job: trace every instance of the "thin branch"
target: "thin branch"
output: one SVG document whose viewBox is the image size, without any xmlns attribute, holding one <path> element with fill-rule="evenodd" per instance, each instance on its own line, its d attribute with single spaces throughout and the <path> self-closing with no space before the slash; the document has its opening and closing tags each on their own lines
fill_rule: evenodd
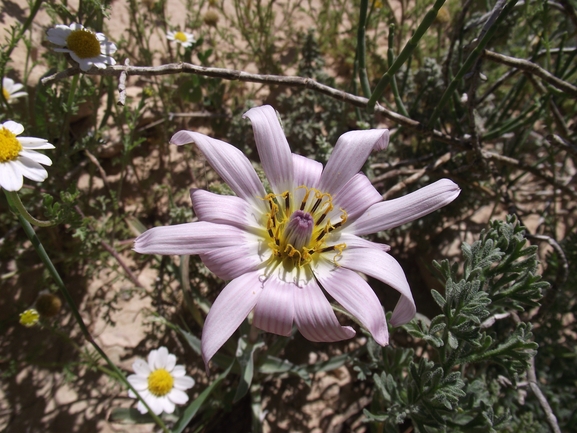
<svg viewBox="0 0 577 433">
<path fill-rule="evenodd" d="M 529 370 L 527 372 L 529 386 L 537 399 L 542 408 L 545 413 L 547 421 L 551 429 L 555 433 L 562 433 L 557 422 L 557 419 L 552 410 L 545 396 L 540 389 L 537 380 L 535 370 L 535 363 L 534 358 L 532 358 Z"/>
<path fill-rule="evenodd" d="M 512 67 L 532 74 L 537 76 L 556 88 L 570 95 L 575 98 L 577 98 L 577 87 L 555 76 L 535 63 L 522 59 L 507 56 L 487 50 L 485 50 L 483 55 L 486 59 Z"/>
<path fill-rule="evenodd" d="M 447 152 L 435 161 L 423 168 L 419 170 L 415 173 L 406 179 L 398 183 L 387 191 L 386 193 L 382 195 L 383 200 L 386 200 L 409 185 L 416 182 L 425 175 L 427 171 L 431 171 L 434 170 L 451 159 L 451 152 Z"/>
<path fill-rule="evenodd" d="M 518 160 L 507 156 L 484 150 L 482 150 L 483 157 L 495 160 L 513 166 L 530 173 L 559 189 L 573 198 L 577 198 L 577 193 L 568 186 L 560 184 L 552 177 L 544 173 L 541 169 L 524 164 Z"/>
<path fill-rule="evenodd" d="M 345 92 L 320 83 L 310 78 L 295 76 L 288 76 L 257 74 L 232 69 L 205 67 L 187 63 L 172 63 L 153 67 L 115 65 L 104 69 L 93 68 L 84 73 L 88 75 L 111 76 L 119 76 L 123 73 L 135 76 L 156 76 L 174 74 L 187 73 L 226 80 L 278 85 L 284 85 L 289 87 L 306 88 L 326 95 L 337 100 L 345 102 L 359 108 L 367 108 L 368 99 Z M 423 124 L 379 105 L 374 110 L 388 119 L 421 133 L 434 139 L 457 147 L 461 149 L 468 149 L 468 142 L 455 138 L 435 129 L 426 129 Z M 70 68 L 44 78 L 41 81 L 44 86 L 52 83 L 81 73 L 78 68 Z"/>
</svg>

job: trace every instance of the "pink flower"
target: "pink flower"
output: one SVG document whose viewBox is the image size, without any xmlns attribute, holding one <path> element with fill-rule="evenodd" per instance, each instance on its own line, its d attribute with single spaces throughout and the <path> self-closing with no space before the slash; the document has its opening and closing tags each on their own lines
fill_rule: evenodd
<svg viewBox="0 0 577 433">
<path fill-rule="evenodd" d="M 371 242 L 360 237 L 407 223 L 432 212 L 453 201 L 461 190 L 449 179 L 443 179 L 406 196 L 385 202 L 366 176 L 359 171 L 372 150 L 384 150 L 388 144 L 389 130 L 350 131 L 340 137 L 326 166 L 291 152 L 275 111 L 271 106 L 250 109 L 245 115 L 252 123 L 258 152 L 272 192 L 267 193 L 250 162 L 239 150 L 231 145 L 196 132 L 180 131 L 173 136 L 171 142 L 178 145 L 194 142 L 214 169 L 231 188 L 237 196 L 222 196 L 198 189 L 191 190 L 192 203 L 199 222 L 150 229 L 136 239 L 135 250 L 140 253 L 186 255 L 199 254 L 205 265 L 220 278 L 230 281 L 216 299 L 206 319 L 202 335 L 202 355 L 206 364 L 253 310 L 253 325 L 265 331 L 286 336 L 290 335 L 294 323 L 305 338 L 317 342 L 329 342 L 352 338 L 356 333 L 350 326 L 340 326 L 323 289 L 359 321 L 380 345 L 387 345 L 389 337 L 384 311 L 375 293 L 357 271 L 382 281 L 402 294 L 390 321 L 395 326 L 410 321 L 417 310 L 403 269 L 388 253 L 388 246 Z"/>
</svg>

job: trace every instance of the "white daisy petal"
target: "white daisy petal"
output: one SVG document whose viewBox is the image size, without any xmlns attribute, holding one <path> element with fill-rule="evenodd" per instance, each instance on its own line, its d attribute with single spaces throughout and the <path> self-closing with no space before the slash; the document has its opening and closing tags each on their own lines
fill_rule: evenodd
<svg viewBox="0 0 577 433">
<path fill-rule="evenodd" d="M 184 390 L 189 389 L 193 387 L 195 383 L 194 379 L 188 376 L 183 376 L 185 377 L 175 377 L 174 380 L 174 388 L 181 390 Z"/>
<path fill-rule="evenodd" d="M 176 356 L 172 354 L 168 354 L 165 365 L 165 367 L 164 367 L 167 371 L 172 372 L 176 365 Z"/>
<path fill-rule="evenodd" d="M 151 372 L 152 371 L 147 362 L 141 359 L 136 359 L 132 365 L 134 372 L 141 376 L 147 377 Z"/>
<path fill-rule="evenodd" d="M 12 162 L 6 163 L 0 163 L 0 186 L 4 189 L 8 191 L 17 191 L 21 189 L 23 185 L 23 178 L 21 173 L 17 172 L 17 170 Z"/>
<path fill-rule="evenodd" d="M 186 372 L 185 368 L 181 365 L 177 365 L 173 368 L 172 373 L 173 377 L 175 377 L 176 378 L 185 376 Z"/>
<path fill-rule="evenodd" d="M 168 399 L 175 404 L 179 404 L 180 405 L 184 404 L 188 401 L 189 397 L 188 396 L 184 391 L 177 389 L 173 389 L 168 396 Z"/>
<path fill-rule="evenodd" d="M 151 398 L 146 398 L 146 402 L 148 405 L 156 415 L 160 415 L 164 409 L 161 400 L 155 397 L 151 396 Z M 143 413 L 146 413 L 146 409 L 145 412 Z"/>
<path fill-rule="evenodd" d="M 128 382 L 138 391 L 143 391 L 147 389 L 148 383 L 147 378 L 144 376 L 134 374 L 127 377 Z"/>
<path fill-rule="evenodd" d="M 148 411 L 144 405 L 141 401 L 138 401 L 137 408 L 140 413 L 143 414 L 147 413 Z M 132 396 L 128 395 L 131 396 L 129 397 L 136 398 L 136 396 Z"/>
<path fill-rule="evenodd" d="M 148 358 L 148 364 L 151 371 L 153 371 L 157 368 L 156 365 L 156 360 L 158 352 L 158 350 L 153 350 L 149 353 Z"/>
<path fill-rule="evenodd" d="M 174 412 L 175 406 L 175 404 L 167 397 L 169 396 L 165 396 L 157 399 L 156 401 L 161 407 L 163 411 L 170 414 Z"/>
<path fill-rule="evenodd" d="M 46 170 L 42 166 L 36 162 L 27 158 L 21 157 L 17 160 L 12 162 L 17 168 L 23 176 L 31 180 L 38 182 L 42 182 L 47 178 L 48 174 Z"/>
<path fill-rule="evenodd" d="M 53 149 L 56 147 L 46 141 L 48 140 L 32 137 L 18 137 L 18 140 L 25 149 L 30 150 L 38 150 Z"/>
<path fill-rule="evenodd" d="M 157 353 L 155 363 L 155 367 L 158 369 L 162 368 L 166 369 L 166 366 L 168 358 L 169 353 L 166 347 L 160 347 L 157 351 Z"/>
<path fill-rule="evenodd" d="M 52 163 L 51 159 L 47 156 L 43 154 L 33 151 L 24 149 L 20 152 L 20 156 L 19 160 L 24 160 L 22 159 L 31 160 L 39 164 L 50 166 L 52 165 Z"/>
<path fill-rule="evenodd" d="M 1 126 L 7 129 L 15 135 L 17 136 L 22 133 L 24 130 L 24 126 L 16 122 L 12 121 L 8 121 L 4 122 Z"/>
</svg>

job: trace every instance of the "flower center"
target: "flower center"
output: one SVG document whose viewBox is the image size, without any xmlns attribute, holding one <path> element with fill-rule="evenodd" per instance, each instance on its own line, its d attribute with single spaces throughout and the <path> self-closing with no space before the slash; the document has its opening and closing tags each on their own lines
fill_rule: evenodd
<svg viewBox="0 0 577 433">
<path fill-rule="evenodd" d="M 31 327 L 37 324 L 39 320 L 39 313 L 34 309 L 29 309 L 20 314 L 20 318 L 19 320 L 21 324 L 27 327 Z"/>
<path fill-rule="evenodd" d="M 151 393 L 156 396 L 159 397 L 165 396 L 167 394 L 172 390 L 174 382 L 174 378 L 172 376 L 167 370 L 163 369 L 157 369 L 151 373 L 148 377 L 148 388 Z"/>
<path fill-rule="evenodd" d="M 180 32 L 176 32 L 174 36 L 175 40 L 177 40 L 184 43 L 187 42 L 188 38 L 187 37 L 184 33 L 179 31 Z"/>
<path fill-rule="evenodd" d="M 22 149 L 22 145 L 13 133 L 4 127 L 0 127 L 0 163 L 3 163 L 16 160 L 18 158 L 19 154 Z"/>
<path fill-rule="evenodd" d="M 284 237 L 287 243 L 293 246 L 297 250 L 301 250 L 306 245 L 308 245 L 311 239 L 312 231 L 314 224 L 313 217 L 308 213 L 298 210 L 297 209 L 290 217 L 284 231 Z"/>
<path fill-rule="evenodd" d="M 336 250 L 335 259 L 341 254 L 347 244 L 341 244 L 330 246 L 326 245 L 327 235 L 346 222 L 347 216 L 345 209 L 341 209 L 340 221 L 333 224 L 327 215 L 333 210 L 332 198 L 330 194 L 321 192 L 316 189 L 300 186 L 306 190 L 299 207 L 294 201 L 294 195 L 287 191 L 281 194 L 268 194 L 265 198 L 269 205 L 270 212 L 266 214 L 266 227 L 269 238 L 268 246 L 272 249 L 276 264 L 282 263 L 289 269 L 301 267 L 307 265 L 319 254 Z"/>
<path fill-rule="evenodd" d="M 101 54 L 101 45 L 94 33 L 85 29 L 75 30 L 70 33 L 66 40 L 67 47 L 76 54 L 79 58 L 84 59 L 96 57 Z"/>
<path fill-rule="evenodd" d="M 3 95 L 5 100 L 8 101 L 10 100 L 10 93 L 6 90 L 7 89 L 3 87 L 2 90 Z"/>
</svg>

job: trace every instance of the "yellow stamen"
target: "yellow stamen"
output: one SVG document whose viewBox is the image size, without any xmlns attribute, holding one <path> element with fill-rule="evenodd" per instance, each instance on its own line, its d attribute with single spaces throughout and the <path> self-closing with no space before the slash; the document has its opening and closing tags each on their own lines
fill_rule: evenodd
<svg viewBox="0 0 577 433">
<path fill-rule="evenodd" d="M 270 212 L 266 212 L 263 222 L 269 237 L 267 244 L 272 251 L 272 268 L 282 264 L 288 269 L 299 268 L 307 265 L 318 257 L 318 254 L 334 251 L 333 263 L 341 257 L 346 244 L 340 244 L 336 246 L 326 247 L 326 236 L 346 222 L 347 214 L 343 208 L 340 221 L 333 225 L 327 215 L 334 209 L 331 195 L 313 188 L 299 186 L 306 190 L 301 203 L 296 203 L 288 190 L 279 194 L 269 193 L 262 199 L 267 201 Z"/>
<path fill-rule="evenodd" d="M 154 396 L 161 397 L 166 395 L 172 390 L 174 383 L 174 378 L 167 370 L 163 369 L 157 369 L 151 373 L 148 377 L 148 389 Z"/>
<path fill-rule="evenodd" d="M 16 135 L 6 128 L 0 126 L 0 163 L 3 163 L 16 160 L 18 157 L 22 149 L 22 145 L 16 137 Z"/>
<path fill-rule="evenodd" d="M 10 93 L 6 90 L 7 89 L 3 87 L 2 92 L 5 100 L 8 101 L 10 100 Z"/>
<path fill-rule="evenodd" d="M 85 29 L 72 31 L 66 39 L 67 48 L 76 54 L 79 58 L 84 59 L 96 57 L 101 54 L 101 45 L 94 33 Z"/>
</svg>

